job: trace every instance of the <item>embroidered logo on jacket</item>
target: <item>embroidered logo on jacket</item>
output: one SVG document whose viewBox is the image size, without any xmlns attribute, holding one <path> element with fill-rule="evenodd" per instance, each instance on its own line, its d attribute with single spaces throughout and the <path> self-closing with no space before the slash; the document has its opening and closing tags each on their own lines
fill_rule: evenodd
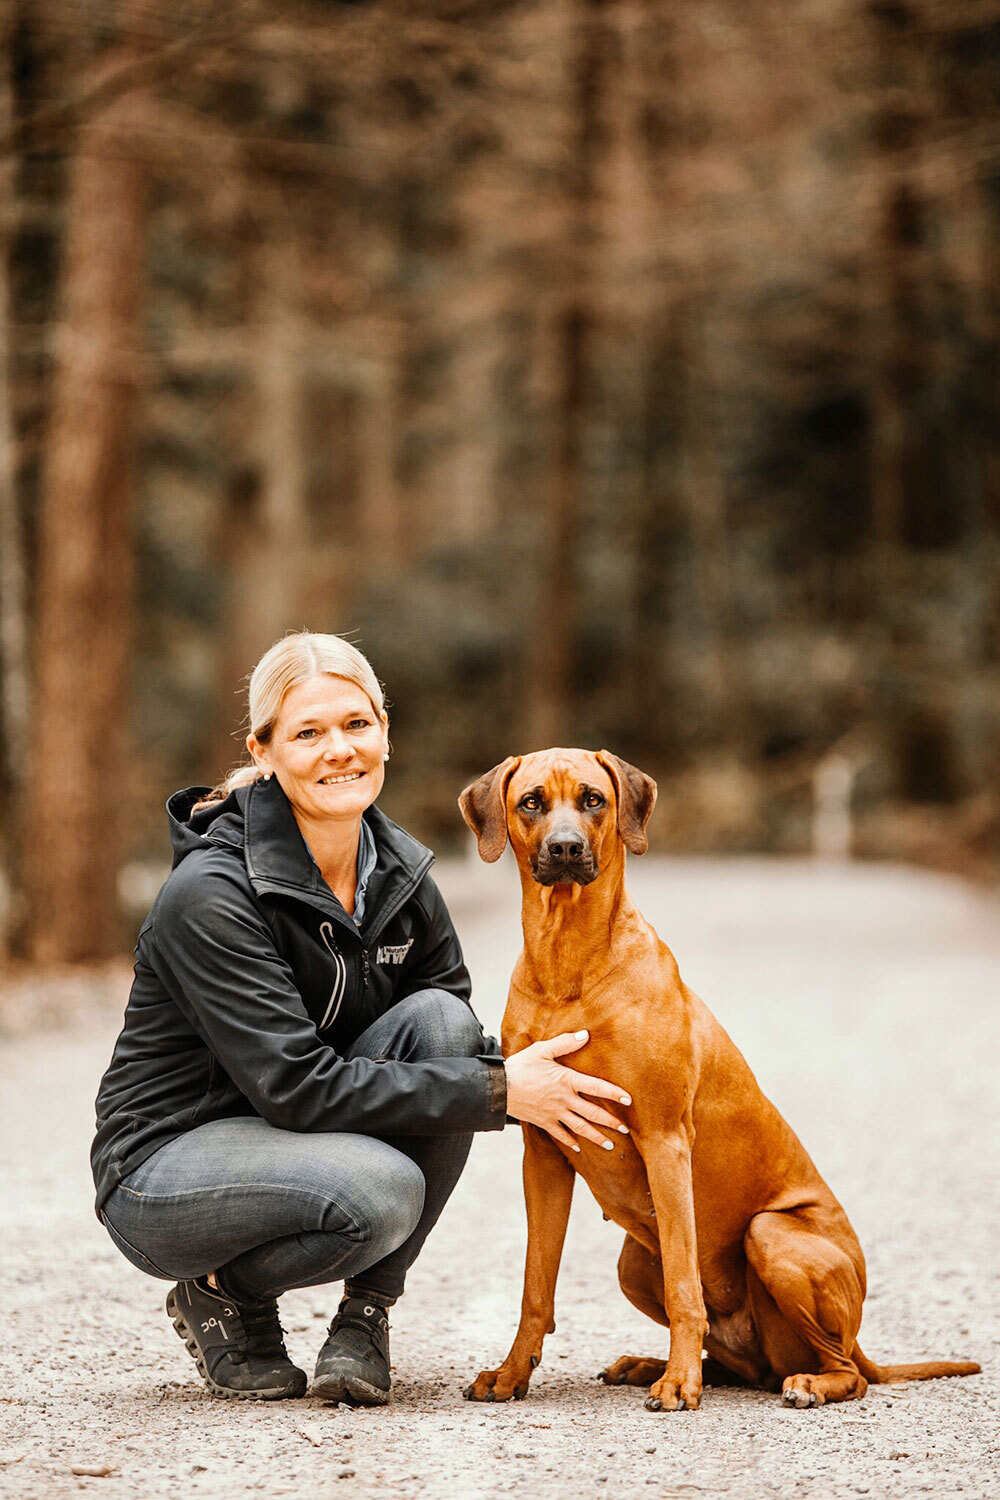
<svg viewBox="0 0 1000 1500">
<path fill-rule="evenodd" d="M 380 945 L 377 950 L 376 957 L 376 962 L 383 963 L 402 964 L 415 939 L 411 938 L 405 944 L 395 945 Z"/>
</svg>

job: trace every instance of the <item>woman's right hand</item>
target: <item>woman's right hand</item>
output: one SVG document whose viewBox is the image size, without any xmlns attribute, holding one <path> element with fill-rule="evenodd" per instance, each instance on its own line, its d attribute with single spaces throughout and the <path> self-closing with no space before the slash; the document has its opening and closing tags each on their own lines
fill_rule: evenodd
<svg viewBox="0 0 1000 1500">
<path fill-rule="evenodd" d="M 582 1095 L 589 1095 L 631 1105 L 631 1098 L 619 1086 L 568 1067 L 554 1060 L 583 1047 L 590 1037 L 586 1030 L 538 1042 L 507 1058 L 504 1064 L 507 1077 L 507 1112 L 516 1119 L 539 1126 L 559 1142 L 575 1151 L 581 1150 L 575 1135 L 612 1151 L 614 1143 L 598 1126 L 614 1133 L 628 1134 L 628 1128 L 602 1107 Z"/>
</svg>

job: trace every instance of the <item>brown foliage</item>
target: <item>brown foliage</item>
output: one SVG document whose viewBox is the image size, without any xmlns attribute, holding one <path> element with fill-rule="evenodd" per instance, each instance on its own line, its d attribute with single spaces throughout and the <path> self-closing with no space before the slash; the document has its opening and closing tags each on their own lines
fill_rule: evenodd
<svg viewBox="0 0 1000 1500">
<path fill-rule="evenodd" d="M 12 249 L 14 413 L 20 441 L 19 493 L 36 547 L 38 730 L 46 747 L 33 778 L 38 880 L 64 861 L 63 895 L 35 886 L 38 914 L 92 892 L 58 951 L 109 943 L 115 809 L 124 810 L 131 855 L 162 847 L 157 805 L 172 782 L 216 779 L 241 715 L 234 689 L 267 639 L 294 626 L 357 630 L 394 698 L 396 746 L 388 805 L 429 838 L 455 839 L 454 787 L 509 751 L 545 740 L 609 744 L 662 781 L 661 837 L 676 847 L 809 847 L 813 771 L 850 730 L 869 747 L 852 783 L 860 844 L 885 854 L 913 852 L 912 809 L 932 808 L 957 839 L 994 775 L 1000 725 L 996 396 L 1000 4 L 837 4 L 800 8 L 725 0 L 679 9 L 662 1 L 289 5 L 202 12 L 200 35 L 165 7 L 135 6 L 110 37 L 79 9 L 48 0 L 19 14 L 14 45 L 19 226 Z M 137 671 L 126 683 L 132 525 L 139 540 Z M 132 703 L 131 751 L 113 748 Z"/>
</svg>

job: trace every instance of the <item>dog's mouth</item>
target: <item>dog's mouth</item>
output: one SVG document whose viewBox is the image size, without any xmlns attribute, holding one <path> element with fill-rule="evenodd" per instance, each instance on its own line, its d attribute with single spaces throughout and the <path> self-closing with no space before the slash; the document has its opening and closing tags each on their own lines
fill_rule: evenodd
<svg viewBox="0 0 1000 1500">
<path fill-rule="evenodd" d="M 577 884 L 582 886 L 590 884 L 598 875 L 598 867 L 592 857 L 574 860 L 546 858 L 540 855 L 531 865 L 532 878 L 538 883 L 544 886 L 551 886 L 557 884 Z"/>
</svg>

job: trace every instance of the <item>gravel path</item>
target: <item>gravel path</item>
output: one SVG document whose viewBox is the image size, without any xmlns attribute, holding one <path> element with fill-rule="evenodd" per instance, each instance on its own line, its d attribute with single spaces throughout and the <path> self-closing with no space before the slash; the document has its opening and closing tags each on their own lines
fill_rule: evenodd
<svg viewBox="0 0 1000 1500">
<path fill-rule="evenodd" d="M 996 1076 L 1000 1022 L 1000 906 L 950 878 L 885 867 L 831 869 L 795 862 L 634 862 L 632 890 L 677 955 L 683 973 L 721 1018 L 845 1205 L 867 1251 L 870 1287 L 861 1341 L 871 1358 L 972 1357 L 984 1363 L 982 1376 L 872 1389 L 864 1401 L 803 1412 L 784 1410 L 772 1394 L 730 1390 L 708 1392 L 699 1413 L 646 1413 L 641 1391 L 600 1387 L 593 1374 L 619 1353 L 661 1353 L 664 1336 L 623 1301 L 614 1274 L 621 1237 L 578 1188 L 557 1295 L 558 1326 L 524 1403 L 485 1407 L 463 1402 L 460 1387 L 506 1352 L 517 1319 L 524 1239 L 518 1132 L 483 1138 L 392 1319 L 396 1396 L 388 1410 L 354 1412 L 309 1401 L 257 1406 L 211 1400 L 162 1311 L 166 1288 L 120 1259 L 93 1216 L 87 1163 L 94 1092 L 118 1026 L 113 1003 L 97 996 L 67 1029 L 24 1035 L 25 987 L 7 1010 L 21 1020 L 0 1046 L 0 1310 L 5 1334 L 0 1362 L 0 1495 L 45 1500 L 90 1491 L 108 1500 L 249 1495 L 433 1497 L 683 1497 L 1000 1496 L 1000 1425 L 997 1421 L 998 1151 Z M 505 858 L 499 866 L 445 865 L 440 876 L 465 942 L 484 1022 L 496 1030 L 519 937 L 515 874 Z M 281 1302 L 291 1354 L 309 1369 L 338 1296 L 334 1288 L 291 1293 Z M 74 1476 L 79 1465 L 112 1471 L 102 1476 Z M 121 997 L 121 977 L 102 987 Z"/>
</svg>

